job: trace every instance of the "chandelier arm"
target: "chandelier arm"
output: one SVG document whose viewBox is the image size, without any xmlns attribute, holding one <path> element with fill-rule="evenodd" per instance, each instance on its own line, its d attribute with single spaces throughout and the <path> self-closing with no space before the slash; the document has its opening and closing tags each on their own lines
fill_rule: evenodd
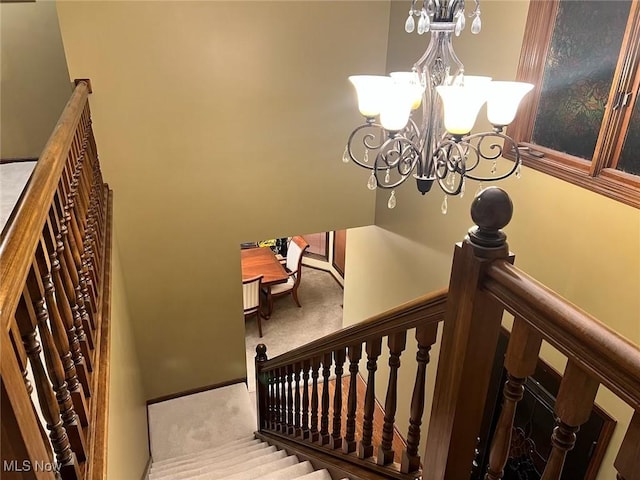
<svg viewBox="0 0 640 480">
<path fill-rule="evenodd" d="M 373 122 L 368 122 L 355 128 L 350 135 L 347 142 L 347 150 L 349 157 L 354 163 L 363 168 L 370 170 L 375 169 L 371 165 L 357 158 L 353 153 L 352 147 L 355 136 L 361 131 L 365 129 L 379 129 L 383 133 L 384 131 L 382 126 Z M 379 150 L 385 142 L 383 142 L 384 135 L 380 135 L 380 141 L 376 143 L 371 143 L 377 136 L 373 133 L 365 133 L 362 138 L 362 142 L 365 148 L 369 150 Z"/>
<path fill-rule="evenodd" d="M 396 136 L 385 141 L 378 152 L 375 159 L 373 168 L 370 167 L 374 172 L 378 188 L 387 189 L 392 189 L 404 183 L 410 176 L 420 158 L 420 153 L 416 144 L 409 139 L 403 136 Z M 379 171 L 395 170 L 400 178 L 393 182 L 382 182 L 379 177 Z"/>
<path fill-rule="evenodd" d="M 483 182 L 500 181 L 514 174 L 519 167 L 521 162 L 520 155 L 517 143 L 510 137 L 500 132 L 487 132 L 470 135 L 464 138 L 464 141 L 468 142 L 471 140 L 478 139 L 478 143 L 474 149 L 478 157 L 478 164 L 481 159 L 495 161 L 502 156 L 505 150 L 504 145 L 500 145 L 493 143 L 488 147 L 492 150 L 498 150 L 498 154 L 485 155 L 482 150 L 482 143 L 486 138 L 495 137 L 502 138 L 505 145 L 510 143 L 514 158 L 513 165 L 508 171 L 501 175 L 483 176 L 474 175 L 467 173 L 467 177 L 473 180 Z M 467 168 L 467 172 L 471 171 L 476 165 L 472 169 Z"/>
<path fill-rule="evenodd" d="M 460 142 L 458 142 L 451 138 L 448 138 L 440 143 L 436 151 L 433 155 L 434 171 L 437 182 L 441 189 L 448 195 L 458 195 L 462 190 L 466 176 L 465 155 L 464 145 Z M 457 152 L 452 153 L 453 150 L 457 150 Z"/>
</svg>

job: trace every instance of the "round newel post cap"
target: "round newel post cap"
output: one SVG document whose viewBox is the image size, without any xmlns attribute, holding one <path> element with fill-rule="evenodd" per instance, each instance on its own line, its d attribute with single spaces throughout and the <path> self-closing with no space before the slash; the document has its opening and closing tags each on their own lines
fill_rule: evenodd
<svg viewBox="0 0 640 480">
<path fill-rule="evenodd" d="M 477 226 L 472 228 L 469 232 L 469 238 L 473 244 L 483 247 L 490 248 L 496 248 L 505 245 L 506 241 L 506 235 L 500 230 L 508 224 L 512 217 L 513 211 L 513 205 L 507 193 L 499 187 L 488 187 L 481 192 L 473 201 L 471 207 L 471 215 L 472 219 Z"/>
<path fill-rule="evenodd" d="M 259 343 L 256 347 L 256 361 L 265 361 L 267 360 L 267 356 L 266 351 L 267 353 L 267 348 L 265 344 Z"/>
</svg>

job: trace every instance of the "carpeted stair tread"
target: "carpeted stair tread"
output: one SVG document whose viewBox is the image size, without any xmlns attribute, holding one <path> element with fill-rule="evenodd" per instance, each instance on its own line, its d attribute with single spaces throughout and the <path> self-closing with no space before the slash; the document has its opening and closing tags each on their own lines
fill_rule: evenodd
<svg viewBox="0 0 640 480">
<path fill-rule="evenodd" d="M 190 460 L 197 458 L 203 455 L 212 456 L 221 455 L 240 448 L 261 443 L 262 442 L 253 435 L 250 437 L 231 441 L 224 445 L 200 451 L 185 454 L 178 456 L 156 461 L 153 462 L 153 467 L 163 467 L 163 466 Z"/>
<path fill-rule="evenodd" d="M 246 386 L 244 382 L 148 405 L 150 443 L 152 457 L 156 460 L 164 460 L 195 452 L 207 450 L 225 445 L 230 440 L 239 440 L 251 437 L 256 428 L 256 415 Z"/>
<path fill-rule="evenodd" d="M 153 465 L 150 471 L 150 479 L 153 480 L 159 475 L 164 475 L 168 473 L 177 473 L 181 471 L 198 469 L 208 467 L 214 468 L 227 462 L 232 462 L 239 458 L 249 459 L 255 457 L 263 451 L 269 449 L 269 445 L 265 442 L 261 442 L 258 440 L 256 444 L 252 444 L 248 446 L 233 450 L 229 450 L 212 456 L 206 454 L 191 459 L 164 465 L 157 469 Z M 276 451 L 271 448 L 271 452 Z"/>
<path fill-rule="evenodd" d="M 299 460 L 295 455 L 291 455 L 271 463 L 266 463 L 241 472 L 235 472 L 223 477 L 203 477 L 203 479 L 197 478 L 197 480 L 212 480 L 215 478 L 221 478 L 225 480 L 248 480 L 261 479 L 273 472 L 277 472 L 298 464 Z M 291 476 L 281 477 L 286 480 L 292 480 Z"/>
<path fill-rule="evenodd" d="M 273 471 L 265 475 L 260 477 L 260 480 L 289 480 L 296 479 L 299 477 L 313 472 L 313 467 L 309 461 L 305 461 L 280 470 Z"/>
<path fill-rule="evenodd" d="M 285 451 L 278 451 L 275 447 L 270 446 L 255 453 L 249 458 L 241 456 L 231 459 L 226 460 L 220 463 L 216 463 L 194 468 L 187 468 L 174 472 L 162 473 L 157 476 L 150 478 L 150 480 L 178 480 L 196 478 L 200 478 L 200 475 L 218 475 L 210 477 L 206 476 L 202 478 L 224 478 L 225 476 L 240 472 L 287 457 Z"/>
<path fill-rule="evenodd" d="M 313 471 L 312 472 L 296 478 L 296 480 L 332 480 L 332 477 L 326 469 L 321 470 Z"/>
<path fill-rule="evenodd" d="M 231 473 L 212 472 L 208 472 L 200 475 L 189 477 L 192 480 L 256 480 L 261 479 L 262 476 L 272 471 L 276 471 L 281 470 L 298 463 L 297 457 L 293 456 L 284 457 L 284 458 L 247 469 Z"/>
</svg>

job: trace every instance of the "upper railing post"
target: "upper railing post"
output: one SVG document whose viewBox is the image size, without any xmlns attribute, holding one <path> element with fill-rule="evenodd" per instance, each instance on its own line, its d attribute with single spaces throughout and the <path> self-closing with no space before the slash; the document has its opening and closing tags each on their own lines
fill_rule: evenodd
<svg viewBox="0 0 640 480">
<path fill-rule="evenodd" d="M 256 395 L 257 429 L 260 430 L 265 427 L 267 420 L 268 422 L 267 407 L 267 376 L 262 370 L 262 364 L 268 359 L 267 354 L 267 347 L 263 344 L 258 344 L 256 347 L 255 368 L 256 379 Z"/>
<path fill-rule="evenodd" d="M 489 187 L 481 192 L 474 200 L 471 207 L 471 216 L 477 226 L 472 228 L 462 244 L 456 244 L 445 314 L 443 335 L 427 442 L 424 459 L 424 480 L 436 480 L 469 478 L 474 457 L 474 451 L 479 432 L 494 354 L 497 343 L 503 310 L 501 306 L 479 287 L 485 269 L 495 259 L 510 259 L 506 236 L 501 230 L 510 221 L 512 214 L 512 204 L 507 194 L 499 188 Z"/>
</svg>

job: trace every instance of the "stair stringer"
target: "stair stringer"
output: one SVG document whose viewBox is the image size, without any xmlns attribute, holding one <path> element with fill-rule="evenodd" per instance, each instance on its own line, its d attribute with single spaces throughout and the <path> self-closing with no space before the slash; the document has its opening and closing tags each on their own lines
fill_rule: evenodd
<svg viewBox="0 0 640 480">
<path fill-rule="evenodd" d="M 353 480 L 388 480 L 395 477 L 396 472 L 390 470 L 389 475 L 383 475 L 344 459 L 345 455 L 341 453 L 334 455 L 325 452 L 323 447 L 314 448 L 314 445 L 302 445 L 286 437 L 270 432 L 255 432 L 256 438 L 260 439 L 280 449 L 284 450 L 290 455 L 295 455 L 302 461 L 309 461 L 316 470 L 326 469 L 334 480 L 340 480 L 346 478 Z M 364 461 L 355 459 L 358 463 Z"/>
</svg>

